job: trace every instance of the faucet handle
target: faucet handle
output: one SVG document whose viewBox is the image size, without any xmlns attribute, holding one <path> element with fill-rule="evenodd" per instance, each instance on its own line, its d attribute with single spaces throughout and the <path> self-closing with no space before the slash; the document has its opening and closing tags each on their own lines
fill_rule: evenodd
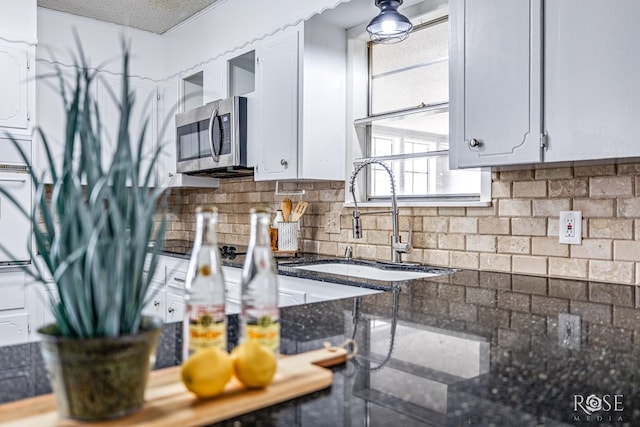
<svg viewBox="0 0 640 427">
<path fill-rule="evenodd" d="M 393 239 L 392 244 L 392 250 L 396 253 L 410 253 L 412 250 L 412 231 L 411 228 L 408 232 L 408 240 L 405 244 L 400 241 L 400 236 L 397 237 L 398 240 Z"/>
<path fill-rule="evenodd" d="M 412 229 L 409 229 L 408 232 L 407 241 L 405 244 L 405 253 L 410 253 L 412 250 Z"/>
</svg>

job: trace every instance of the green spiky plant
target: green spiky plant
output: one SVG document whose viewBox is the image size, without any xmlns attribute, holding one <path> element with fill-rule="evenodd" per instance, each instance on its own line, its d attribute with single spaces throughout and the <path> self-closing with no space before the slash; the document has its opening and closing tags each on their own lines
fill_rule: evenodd
<svg viewBox="0 0 640 427">
<path fill-rule="evenodd" d="M 136 333 L 140 328 L 143 308 L 152 297 L 150 283 L 156 269 L 166 230 L 167 193 L 160 187 L 150 188 L 155 182 L 154 168 L 161 149 L 156 149 L 148 166 L 142 171 L 143 147 L 146 123 L 134 142 L 138 148 L 134 154 L 130 142 L 129 125 L 134 97 L 129 88 L 129 48 L 123 46 L 122 92 L 118 95 L 110 93 L 120 112 L 116 149 L 107 168 L 103 167 L 101 154 L 105 144 L 98 105 L 92 94 L 97 72 L 90 69 L 80 47 L 73 84 L 68 87 L 59 67 L 55 73 L 66 110 L 65 146 L 61 167 L 57 167 L 44 131 L 38 128 L 52 179 L 49 197 L 46 184 L 29 167 L 35 190 L 33 206 L 22 206 L 1 186 L 0 192 L 13 202 L 31 222 L 35 245 L 28 243 L 33 267 L 26 270 L 36 281 L 44 282 L 45 270 L 52 276 L 59 296 L 50 300 L 57 328 L 62 336 L 82 338 L 112 337 Z M 154 216 L 159 210 L 162 218 L 154 228 Z M 26 155 L 14 141 L 25 162 L 30 164 Z M 149 243 L 154 240 L 158 242 L 150 252 Z M 41 257 L 43 268 L 35 261 L 37 256 Z M 3 251 L 10 253 L 9 247 L 1 246 Z M 145 272 L 145 261 L 148 257 L 150 262 Z"/>
</svg>

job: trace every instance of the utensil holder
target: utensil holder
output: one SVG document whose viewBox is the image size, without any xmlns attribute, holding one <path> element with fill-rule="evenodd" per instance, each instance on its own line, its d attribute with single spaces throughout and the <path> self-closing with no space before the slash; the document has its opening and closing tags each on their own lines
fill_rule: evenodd
<svg viewBox="0 0 640 427">
<path fill-rule="evenodd" d="M 278 251 L 297 251 L 299 248 L 299 222 L 278 222 Z"/>
</svg>

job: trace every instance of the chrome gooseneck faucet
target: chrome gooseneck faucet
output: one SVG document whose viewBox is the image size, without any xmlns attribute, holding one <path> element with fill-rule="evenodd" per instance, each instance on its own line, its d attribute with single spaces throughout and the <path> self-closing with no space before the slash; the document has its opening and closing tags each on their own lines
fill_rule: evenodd
<svg viewBox="0 0 640 427">
<path fill-rule="evenodd" d="M 401 258 L 401 254 L 411 252 L 412 248 L 411 242 L 412 238 L 412 230 L 408 230 L 408 243 L 402 243 L 399 233 L 399 217 L 397 203 L 397 198 L 395 188 L 395 178 L 392 171 L 388 165 L 381 161 L 376 159 L 367 159 L 356 164 L 351 175 L 349 189 L 352 195 L 354 203 L 354 208 L 352 221 L 353 233 L 353 237 L 357 239 L 362 238 L 361 223 L 360 216 L 363 215 L 387 213 L 391 213 L 392 217 L 391 254 L 391 262 L 396 263 L 402 262 Z M 383 167 L 390 177 L 391 191 L 391 210 L 384 211 L 366 212 L 361 213 L 358 208 L 355 192 L 355 181 L 358 174 L 364 167 L 371 164 L 377 164 Z"/>
</svg>

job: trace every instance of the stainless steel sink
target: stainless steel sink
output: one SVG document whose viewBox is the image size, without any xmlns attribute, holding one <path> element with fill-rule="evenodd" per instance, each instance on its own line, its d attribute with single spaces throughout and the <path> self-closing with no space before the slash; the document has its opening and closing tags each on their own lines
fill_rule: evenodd
<svg viewBox="0 0 640 427">
<path fill-rule="evenodd" d="M 436 276 L 450 273 L 450 270 L 417 267 L 419 269 L 408 269 L 404 266 L 398 267 L 391 264 L 371 265 L 355 263 L 333 262 L 323 263 L 295 266 L 290 267 L 297 269 L 359 278 L 386 281 L 403 281 Z"/>
</svg>

